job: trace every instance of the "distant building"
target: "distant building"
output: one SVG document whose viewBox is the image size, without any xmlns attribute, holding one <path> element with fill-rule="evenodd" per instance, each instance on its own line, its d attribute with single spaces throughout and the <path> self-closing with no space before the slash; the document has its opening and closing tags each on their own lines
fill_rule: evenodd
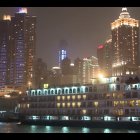
<svg viewBox="0 0 140 140">
<path fill-rule="evenodd" d="M 139 21 L 132 18 L 130 16 L 127 10 L 127 8 L 122 8 L 122 11 L 119 17 L 119 19 L 115 20 L 112 24 L 111 22 L 112 38 L 112 74 L 113 76 L 126 75 L 130 75 L 137 74 L 139 59 L 138 61 L 139 55 Z"/>
<path fill-rule="evenodd" d="M 48 77 L 47 72 L 47 64 L 44 62 L 43 61 L 41 58 L 38 58 L 35 63 L 35 69 L 34 67 L 35 77 L 35 88 L 43 88 L 43 84 L 46 83 L 47 79 L 47 75 Z"/>
<path fill-rule="evenodd" d="M 112 46 L 112 40 L 111 38 L 107 40 L 106 41 L 103 45 L 99 45 L 97 49 L 97 53 L 98 61 L 100 69 L 100 71 L 103 75 L 104 73 L 104 76 L 111 76 L 112 74 L 112 52 L 111 48 L 112 50 L 111 44 Z"/>
<path fill-rule="evenodd" d="M 83 61 L 83 66 L 82 71 L 83 69 L 82 76 L 82 81 L 83 79 L 82 83 L 85 84 L 89 84 L 93 81 L 90 81 L 94 78 L 97 78 L 98 73 L 99 69 L 98 60 L 96 57 L 92 56 L 88 58 L 84 58 Z"/>
<path fill-rule="evenodd" d="M 67 53 L 67 49 L 66 51 L 67 46 L 67 42 L 65 40 L 61 40 L 59 46 L 59 67 L 61 67 L 61 64 L 62 60 L 66 58 L 67 56 L 68 58 Z"/>
</svg>

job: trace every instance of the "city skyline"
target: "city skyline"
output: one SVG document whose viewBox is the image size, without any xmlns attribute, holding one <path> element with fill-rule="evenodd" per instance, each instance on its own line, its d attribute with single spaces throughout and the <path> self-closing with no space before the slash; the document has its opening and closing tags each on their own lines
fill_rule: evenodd
<svg viewBox="0 0 140 140">
<path fill-rule="evenodd" d="M 37 57 L 38 57 L 42 58 L 44 62 L 46 62 L 49 68 L 53 66 L 58 65 L 58 52 L 59 44 L 61 40 L 66 40 L 68 43 L 68 57 L 73 60 L 72 61 L 78 57 L 81 58 L 92 56 L 97 56 L 97 52 L 96 50 L 98 46 L 99 45 L 104 43 L 104 42 L 108 37 L 111 33 L 111 22 L 112 22 L 119 17 L 121 10 L 122 7 L 27 7 L 29 15 L 37 16 Z M 15 12 L 19 11 L 18 10 L 18 7 L 1 7 L 0 10 L 0 14 L 1 18 L 4 14 L 9 14 L 13 16 Z M 128 13 L 129 11 L 131 17 L 139 20 L 140 19 L 140 15 L 138 11 L 140 7 L 128 7 Z"/>
</svg>

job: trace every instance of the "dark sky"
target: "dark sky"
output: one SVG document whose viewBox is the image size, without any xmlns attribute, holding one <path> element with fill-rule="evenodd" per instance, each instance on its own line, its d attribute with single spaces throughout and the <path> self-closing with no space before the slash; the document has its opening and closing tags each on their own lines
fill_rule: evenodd
<svg viewBox="0 0 140 140">
<path fill-rule="evenodd" d="M 58 52 L 57 52 L 59 44 L 61 40 L 66 40 L 68 44 L 68 57 L 72 59 L 72 62 L 76 57 L 82 58 L 94 55 L 95 57 L 96 55 L 96 49 L 99 44 L 101 44 L 107 39 L 111 32 L 110 25 L 110 23 L 119 17 L 121 10 L 122 7 L 28 7 L 28 14 L 32 15 L 37 16 L 37 56 L 43 59 L 43 61 L 47 63 L 49 67 L 58 65 Z M 0 16 L 2 17 L 3 14 L 7 14 L 14 15 L 14 13 L 19 9 L 16 7 L 0 7 Z M 128 7 L 128 10 L 132 18 L 140 19 L 140 7 Z"/>
</svg>

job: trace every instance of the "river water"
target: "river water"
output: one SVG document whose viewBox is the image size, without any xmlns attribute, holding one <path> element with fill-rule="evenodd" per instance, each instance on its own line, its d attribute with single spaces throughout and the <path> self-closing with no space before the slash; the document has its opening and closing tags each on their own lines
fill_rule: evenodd
<svg viewBox="0 0 140 140">
<path fill-rule="evenodd" d="M 130 130 L 122 129 L 116 130 L 118 129 L 112 129 L 94 128 L 78 127 L 67 127 L 51 126 L 44 126 L 28 125 L 23 125 L 16 123 L 4 123 L 0 122 L 0 133 L 140 133 L 140 130 Z"/>
</svg>

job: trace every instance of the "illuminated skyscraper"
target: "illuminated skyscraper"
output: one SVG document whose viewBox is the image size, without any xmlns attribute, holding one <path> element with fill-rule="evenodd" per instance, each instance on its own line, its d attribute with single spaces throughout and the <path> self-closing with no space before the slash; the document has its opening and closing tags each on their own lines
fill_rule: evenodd
<svg viewBox="0 0 140 140">
<path fill-rule="evenodd" d="M 132 18 L 130 18 L 130 16 L 127 10 L 127 8 L 122 8 L 122 11 L 119 17 L 119 19 L 115 20 L 112 24 L 111 22 L 112 38 L 112 72 L 113 76 L 126 75 L 132 74 L 136 74 L 137 73 L 138 65 L 138 60 L 139 56 L 138 52 L 139 48 L 139 21 Z"/>
<path fill-rule="evenodd" d="M 11 31 L 12 50 L 12 57 L 11 55 L 12 60 L 10 66 L 10 70 L 11 72 L 10 77 L 10 83 L 18 87 L 25 87 L 25 88 L 33 86 L 34 80 L 34 70 L 33 72 L 34 66 L 35 57 L 36 43 L 36 17 L 34 16 L 29 16 L 27 13 L 27 9 L 25 8 L 20 8 L 18 12 L 17 13 L 16 12 L 14 17 L 11 17 L 11 26 L 12 32 Z"/>
<path fill-rule="evenodd" d="M 66 50 L 67 46 L 67 42 L 65 40 L 61 40 L 60 42 L 59 49 L 59 68 L 61 65 L 62 60 L 66 58 L 67 56 L 67 51 Z"/>
<path fill-rule="evenodd" d="M 9 84 L 9 79 L 8 81 L 10 72 L 9 66 L 10 64 L 10 50 L 11 46 L 10 39 L 11 41 L 10 30 L 10 23 L 11 19 L 9 15 L 4 15 L 3 18 L 4 19 L 0 21 L 0 88 L 4 86 Z"/>
</svg>

